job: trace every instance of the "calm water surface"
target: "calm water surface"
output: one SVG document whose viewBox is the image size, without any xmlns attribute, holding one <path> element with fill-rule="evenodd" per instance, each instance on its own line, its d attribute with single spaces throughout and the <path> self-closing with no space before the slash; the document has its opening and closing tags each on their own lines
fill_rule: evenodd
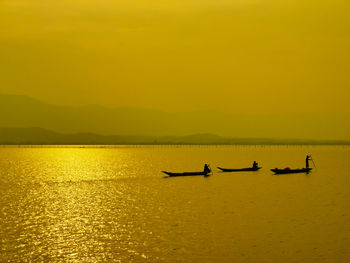
<svg viewBox="0 0 350 263">
<path fill-rule="evenodd" d="M 186 262 L 350 262 L 350 147 L 304 147 L 296 146 L 236 147 L 232 146 L 214 147 L 184 146 L 175 147 L 64 148 L 0 148 L 0 262 Z M 190 171 L 201 170 L 205 161 L 215 167 L 239 168 L 250 166 L 254 159 L 264 168 L 258 172 L 232 173 L 215 173 L 209 178 L 200 177 L 163 178 L 160 170 L 179 171 Z M 318 168 L 310 174 L 274 175 L 268 169 L 278 167 L 303 167 L 306 153 L 312 154 Z"/>
</svg>

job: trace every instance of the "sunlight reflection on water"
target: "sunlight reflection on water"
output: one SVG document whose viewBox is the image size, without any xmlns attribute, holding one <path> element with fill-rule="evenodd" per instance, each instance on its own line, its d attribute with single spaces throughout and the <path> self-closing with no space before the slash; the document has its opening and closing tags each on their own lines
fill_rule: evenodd
<svg viewBox="0 0 350 263">
<path fill-rule="evenodd" d="M 120 261 L 213 262 L 346 262 L 350 255 L 348 251 L 350 232 L 349 195 L 349 147 L 228 147 L 126 147 L 101 149 L 95 148 L 0 148 L 0 224 L 1 248 L 0 261 L 53 261 L 86 262 Z M 216 173 L 209 178 L 197 177 L 163 179 L 160 170 L 183 171 L 201 170 L 204 162 L 225 167 L 238 167 L 249 166 L 254 159 L 264 166 L 260 172 L 236 173 L 232 174 Z M 268 168 L 291 166 L 300 167 L 304 165 L 304 155 L 311 152 L 319 167 L 309 175 L 302 174 L 283 176 L 273 176 Z"/>
</svg>

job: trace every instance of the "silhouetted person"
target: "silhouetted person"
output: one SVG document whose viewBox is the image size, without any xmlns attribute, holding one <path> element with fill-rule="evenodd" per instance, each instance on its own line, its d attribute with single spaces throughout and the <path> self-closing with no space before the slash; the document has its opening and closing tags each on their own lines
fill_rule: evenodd
<svg viewBox="0 0 350 263">
<path fill-rule="evenodd" d="M 258 168 L 258 164 L 255 160 L 253 163 L 253 168 Z"/>
<path fill-rule="evenodd" d="M 206 173 L 210 173 L 211 171 L 208 164 L 205 164 L 204 167 L 204 172 Z"/>
<path fill-rule="evenodd" d="M 309 160 L 311 160 L 311 156 L 309 155 L 307 155 L 306 158 L 306 168 L 309 168 Z"/>
</svg>

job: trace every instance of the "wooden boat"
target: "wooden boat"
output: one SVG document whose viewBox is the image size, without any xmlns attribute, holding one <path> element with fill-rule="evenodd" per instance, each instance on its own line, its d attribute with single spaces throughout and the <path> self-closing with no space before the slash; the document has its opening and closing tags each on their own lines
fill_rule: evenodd
<svg viewBox="0 0 350 263">
<path fill-rule="evenodd" d="M 274 168 L 276 169 L 272 169 L 270 170 L 276 174 L 283 174 L 300 173 L 308 173 L 313 169 L 311 168 L 307 168 L 291 169 L 287 168 L 283 169 Z"/>
<path fill-rule="evenodd" d="M 165 171 L 161 171 L 166 174 L 170 177 L 183 176 L 208 176 L 210 175 L 210 171 L 208 172 L 203 172 L 205 171 L 199 172 L 190 172 L 178 173 L 174 173 Z"/>
<path fill-rule="evenodd" d="M 248 168 L 234 169 L 227 169 L 219 167 L 216 168 L 220 169 L 223 172 L 233 172 L 248 171 L 257 171 L 263 167 L 252 167 Z"/>
</svg>

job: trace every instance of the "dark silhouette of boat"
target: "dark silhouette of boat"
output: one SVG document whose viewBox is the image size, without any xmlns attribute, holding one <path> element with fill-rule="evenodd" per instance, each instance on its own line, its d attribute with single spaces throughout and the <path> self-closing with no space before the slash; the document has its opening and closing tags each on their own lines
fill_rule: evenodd
<svg viewBox="0 0 350 263">
<path fill-rule="evenodd" d="M 220 169 L 223 172 L 233 172 L 248 171 L 257 171 L 263 167 L 252 167 L 248 168 L 234 169 L 227 169 L 219 167 L 216 168 Z"/>
<path fill-rule="evenodd" d="M 209 172 L 192 172 L 176 173 L 164 171 L 161 171 L 171 177 L 182 176 L 201 176 L 199 175 L 205 176 L 209 176 Z"/>
<path fill-rule="evenodd" d="M 310 159 L 315 167 L 316 167 L 314 162 L 312 158 L 311 159 L 311 155 L 307 155 L 305 161 L 305 168 L 291 169 L 288 167 L 284 169 L 277 169 L 279 168 L 272 169 L 270 170 L 276 174 L 283 174 L 300 173 L 308 173 L 313 169 L 309 167 L 309 161 Z"/>
<path fill-rule="evenodd" d="M 313 169 L 311 168 L 306 168 L 294 169 L 284 168 L 286 169 L 282 169 L 274 168 L 276 169 L 272 169 L 270 170 L 276 174 L 283 174 L 300 173 L 308 173 Z"/>
<path fill-rule="evenodd" d="M 190 172 L 176 173 L 164 171 L 161 171 L 166 174 L 170 177 L 185 176 L 209 176 L 211 172 L 209 165 L 205 164 L 204 166 L 204 170 L 200 172 Z"/>
</svg>

